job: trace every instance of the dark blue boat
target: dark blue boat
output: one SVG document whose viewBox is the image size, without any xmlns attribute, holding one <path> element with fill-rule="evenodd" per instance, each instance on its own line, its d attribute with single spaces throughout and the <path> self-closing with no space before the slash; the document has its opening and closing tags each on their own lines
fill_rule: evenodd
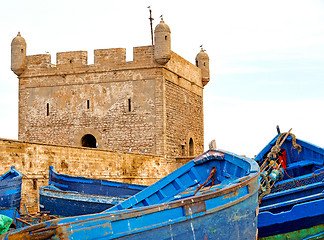
<svg viewBox="0 0 324 240">
<path fill-rule="evenodd" d="M 59 219 L 42 223 L 31 227 L 9 233 L 3 237 L 7 239 L 18 237 L 25 237 L 41 239 L 53 238 L 76 239 L 197 239 L 256 239 L 257 231 L 257 220 L 259 168 L 256 161 L 221 150 L 209 150 L 159 181 L 114 207 L 102 213 Z"/>
<path fill-rule="evenodd" d="M 143 185 L 123 183 L 119 182 L 111 181 L 100 179 L 94 179 L 82 177 L 75 177 L 68 175 L 56 173 L 51 165 L 49 168 L 49 185 L 53 185 L 63 191 L 73 191 L 81 193 L 88 194 L 102 195 L 116 197 L 128 197 L 133 195 L 141 191 L 148 186 Z"/>
<path fill-rule="evenodd" d="M 23 175 L 21 173 L 16 170 L 14 166 L 12 166 L 10 170 L 0 177 L 0 207 L 5 208 L 15 208 L 20 209 L 21 197 L 21 188 Z"/>
<path fill-rule="evenodd" d="M 270 194 L 263 197 L 260 206 L 258 220 L 259 237 L 262 239 L 297 239 L 308 239 L 311 237 L 317 237 L 313 239 L 319 239 L 324 238 L 324 149 L 301 140 L 296 139 L 292 133 L 283 143 L 281 147 L 281 158 L 283 162 L 280 167 L 278 178 L 276 183 L 272 186 Z M 279 134 L 256 156 L 255 160 L 261 165 L 266 158 L 271 150 L 278 142 Z"/>
<path fill-rule="evenodd" d="M 49 171 L 49 186 L 40 187 L 39 191 L 40 199 L 39 205 L 41 211 L 45 211 L 49 212 L 53 215 L 66 216 L 64 217 L 81 215 L 101 212 L 115 205 L 120 203 L 132 195 L 146 188 L 148 186 L 109 181 L 100 179 L 93 179 L 81 177 L 75 177 L 56 173 L 51 165 Z"/>
<path fill-rule="evenodd" d="M 40 210 L 44 212 L 50 212 L 51 214 L 65 217 L 82 215 L 86 214 L 99 213 L 120 203 L 128 198 L 123 197 L 114 197 L 101 195 L 78 193 L 80 192 L 67 191 L 63 191 L 53 186 L 47 186 L 43 187 L 40 187 L 39 191 L 40 199 L 39 204 Z"/>
</svg>

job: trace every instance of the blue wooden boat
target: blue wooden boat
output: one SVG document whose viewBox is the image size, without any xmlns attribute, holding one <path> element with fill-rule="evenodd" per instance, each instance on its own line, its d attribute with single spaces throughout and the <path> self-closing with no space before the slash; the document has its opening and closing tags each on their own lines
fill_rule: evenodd
<svg viewBox="0 0 324 240">
<path fill-rule="evenodd" d="M 0 177 L 0 207 L 11 208 L 11 207 L 15 208 L 20 209 L 21 195 L 21 188 L 23 175 L 12 166 L 10 170 Z"/>
<path fill-rule="evenodd" d="M 257 217 L 259 178 L 259 168 L 256 161 L 221 150 L 209 150 L 167 176 L 116 206 L 102 213 L 59 219 L 46 222 L 3 235 L 3 239 L 14 239 L 18 237 L 32 239 L 62 238 L 69 239 L 245 239 L 249 240 L 256 239 L 257 231 Z"/>
<path fill-rule="evenodd" d="M 40 199 L 39 205 L 41 211 L 47 211 L 54 215 L 64 216 L 67 217 L 101 212 L 123 201 L 132 195 L 139 192 L 148 186 L 123 183 L 99 179 L 93 179 L 81 177 L 75 177 L 55 172 L 52 166 L 49 167 L 49 186 L 40 187 L 39 191 Z"/>
<path fill-rule="evenodd" d="M 87 194 L 77 192 L 73 191 L 63 191 L 56 187 L 49 185 L 51 186 L 40 187 L 39 192 L 40 199 L 39 200 L 39 205 L 41 211 L 49 212 L 54 215 L 57 215 L 65 217 L 81 215 L 101 212 L 115 205 L 120 203 L 128 198 L 125 197 L 114 197 L 101 195 Z"/>
<path fill-rule="evenodd" d="M 281 166 L 278 181 L 272 186 L 270 194 L 262 198 L 259 210 L 258 220 L 259 238 L 264 239 L 324 239 L 324 149 L 304 141 L 296 139 L 292 133 L 283 143 L 281 147 L 283 166 Z M 277 135 L 254 159 L 261 165 L 266 158 L 271 150 L 276 144 L 281 135 Z"/>
<path fill-rule="evenodd" d="M 82 177 L 76 177 L 55 172 L 51 165 L 49 168 L 49 185 L 52 185 L 64 191 L 73 191 L 86 194 L 102 195 L 116 197 L 128 197 L 133 195 L 141 191 L 147 187 L 143 185 L 123 183 L 119 182 L 111 181 L 100 179 L 94 179 Z"/>
</svg>

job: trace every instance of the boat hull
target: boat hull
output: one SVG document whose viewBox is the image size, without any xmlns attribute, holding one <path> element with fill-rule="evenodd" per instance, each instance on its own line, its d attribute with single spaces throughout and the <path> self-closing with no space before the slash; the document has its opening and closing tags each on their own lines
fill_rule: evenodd
<svg viewBox="0 0 324 240">
<path fill-rule="evenodd" d="M 272 236 L 280 234 L 284 235 L 288 235 L 292 232 L 310 228 L 323 224 L 324 218 L 324 198 L 315 201 L 311 201 L 294 205 L 290 211 L 281 212 L 277 214 L 273 214 L 270 212 L 260 212 L 258 220 L 259 222 L 258 228 L 259 230 L 259 236 L 260 238 Z"/>
<path fill-rule="evenodd" d="M 80 177 L 76 177 L 68 175 L 56 173 L 51 165 L 49 171 L 49 186 L 40 187 L 39 191 L 40 199 L 40 210 L 49 212 L 53 215 L 58 215 L 64 217 L 76 216 L 81 215 L 97 213 L 108 209 L 124 201 L 128 197 L 137 193 L 146 188 L 148 186 L 134 184 L 130 184 L 99 179 L 95 179 Z"/>
<path fill-rule="evenodd" d="M 249 240 L 252 239 L 256 239 L 257 231 L 257 220 L 255 210 L 257 207 L 257 194 L 254 195 L 237 204 L 225 208 L 219 207 L 219 209 L 212 209 L 210 213 L 205 213 L 200 216 L 194 217 L 170 224 L 166 223 L 163 226 L 133 234 L 131 232 L 127 232 L 125 236 L 114 238 L 107 238 L 110 239 L 157 239 L 157 235 L 160 240 L 173 239 L 198 239 L 243 239 Z"/>
<path fill-rule="evenodd" d="M 50 166 L 49 173 L 49 185 L 52 185 L 64 191 L 75 191 L 81 193 L 98 195 L 102 195 L 116 197 L 128 197 L 133 195 L 141 191 L 147 187 L 147 186 L 135 184 L 130 184 L 99 179 L 94 179 L 81 177 L 77 177 L 61 174 L 55 172 L 52 166 Z"/>
<path fill-rule="evenodd" d="M 0 207 L 7 208 L 15 208 L 20 209 L 21 196 L 22 174 L 17 171 L 13 166 L 11 170 L 6 173 L 2 176 L 1 175 L 0 188 Z"/>
<path fill-rule="evenodd" d="M 57 215 L 65 217 L 82 215 L 102 212 L 103 211 L 115 205 L 120 203 L 125 200 L 125 198 L 111 197 L 99 195 L 80 194 L 80 193 L 54 190 L 49 187 L 41 187 L 39 193 L 40 198 L 39 201 L 40 210 L 42 211 L 49 212 L 53 215 Z"/>
</svg>

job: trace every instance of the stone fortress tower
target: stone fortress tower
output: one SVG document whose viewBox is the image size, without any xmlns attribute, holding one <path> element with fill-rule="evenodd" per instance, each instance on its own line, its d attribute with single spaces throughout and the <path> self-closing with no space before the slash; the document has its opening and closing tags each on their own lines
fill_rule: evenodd
<svg viewBox="0 0 324 240">
<path fill-rule="evenodd" d="M 57 65 L 51 64 L 51 54 L 46 54 L 26 56 L 26 43 L 19 33 L 13 40 L 11 46 L 11 69 L 19 77 L 19 140 L 53 144 L 98 148 L 120 151 L 142 152 L 170 157 L 193 156 L 203 152 L 203 89 L 209 80 L 209 57 L 202 49 L 196 58 L 196 66 L 171 51 L 171 32 L 169 26 L 162 19 L 155 29 L 154 46 L 134 47 L 133 52 L 133 61 L 126 62 L 126 49 L 120 48 L 94 50 L 94 64 L 87 65 L 87 51 L 80 51 L 57 53 L 56 57 Z"/>
</svg>

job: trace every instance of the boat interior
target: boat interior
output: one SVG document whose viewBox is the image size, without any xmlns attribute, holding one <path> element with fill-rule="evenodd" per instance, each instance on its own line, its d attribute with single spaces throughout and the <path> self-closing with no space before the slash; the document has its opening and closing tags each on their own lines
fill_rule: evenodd
<svg viewBox="0 0 324 240">
<path fill-rule="evenodd" d="M 244 178 L 249 176 L 252 165 L 241 157 L 222 153 L 223 154 L 215 155 L 211 154 L 207 156 L 200 156 L 190 162 L 156 183 L 120 204 L 106 211 L 127 209 L 137 207 L 142 207 L 173 201 L 190 197 L 197 195 L 207 194 L 209 192 L 216 191 L 236 184 Z M 216 167 L 216 172 L 214 175 L 214 182 L 213 187 L 211 179 L 207 180 L 209 177 L 213 167 Z M 200 189 L 196 192 L 197 186 L 203 185 Z"/>
<path fill-rule="evenodd" d="M 288 137 L 281 147 L 282 149 L 286 150 L 287 157 L 286 162 L 287 167 L 281 180 L 274 185 L 271 190 L 271 194 L 264 197 L 262 200 L 260 207 L 260 211 L 268 211 L 275 214 L 277 213 L 290 211 L 296 204 L 301 204 L 317 200 L 323 198 L 324 190 L 324 165 L 323 167 L 324 159 L 324 150 L 312 144 L 302 141 L 297 140 L 297 144 L 301 144 L 301 150 L 298 154 L 298 150 L 294 149 L 291 137 Z M 275 144 L 271 144 L 268 149 L 274 145 Z M 267 157 L 267 154 L 263 155 Z"/>
<path fill-rule="evenodd" d="M 323 168 L 324 159 L 324 155 L 318 152 L 315 145 L 310 144 L 303 142 L 298 142 L 302 147 L 300 152 L 298 154 L 298 150 L 293 148 L 292 140 L 289 136 L 280 148 L 286 150 L 287 160 L 287 167 L 283 176 L 282 181 L 291 179 L 301 177 L 305 175 L 314 173 L 314 172 Z M 265 159 L 272 146 L 274 146 L 274 142 L 268 147 L 268 151 L 263 155 L 263 159 Z M 256 159 L 258 162 L 258 155 Z"/>
</svg>

